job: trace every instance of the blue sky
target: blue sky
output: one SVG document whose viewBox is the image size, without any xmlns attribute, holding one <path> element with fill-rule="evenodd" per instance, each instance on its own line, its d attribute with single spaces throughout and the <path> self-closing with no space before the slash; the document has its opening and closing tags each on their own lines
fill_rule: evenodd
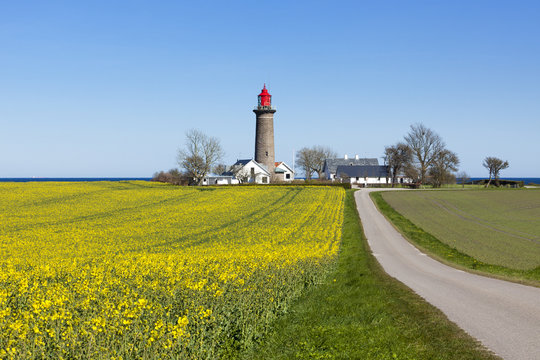
<svg viewBox="0 0 540 360">
<path fill-rule="evenodd" d="M 254 150 L 255 116 L 252 111 L 263 83 L 267 84 L 277 110 L 275 121 L 276 160 L 292 163 L 293 151 L 305 146 L 325 145 L 342 154 L 381 157 L 385 146 L 401 140 L 411 124 L 421 122 L 436 131 L 461 158 L 461 168 L 473 176 L 487 176 L 481 164 L 485 156 L 497 156 L 509 161 L 510 168 L 502 172 L 502 176 L 539 177 L 540 169 L 540 1 L 361 1 L 341 2 L 319 1 L 274 1 L 270 2 L 204 1 L 19 1 L 0 4 L 0 177 L 56 177 L 147 176 L 176 166 L 176 151 L 183 145 L 185 132 L 193 127 L 220 139 L 226 152 L 225 163 L 231 164 L 238 158 L 252 158 Z"/>
</svg>

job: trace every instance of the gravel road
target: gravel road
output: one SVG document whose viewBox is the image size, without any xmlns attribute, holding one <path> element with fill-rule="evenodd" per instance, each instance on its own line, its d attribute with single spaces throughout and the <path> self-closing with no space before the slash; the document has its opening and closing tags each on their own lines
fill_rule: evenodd
<svg viewBox="0 0 540 360">
<path fill-rule="evenodd" d="M 532 287 L 472 274 L 444 265 L 422 253 L 401 236 L 376 208 L 369 196 L 369 192 L 381 189 L 361 189 L 355 193 L 357 206 L 367 239 L 373 253 L 388 274 L 402 282 L 433 305 L 445 313 L 447 317 L 502 358 L 512 360 L 540 360 L 540 288 Z"/>
</svg>

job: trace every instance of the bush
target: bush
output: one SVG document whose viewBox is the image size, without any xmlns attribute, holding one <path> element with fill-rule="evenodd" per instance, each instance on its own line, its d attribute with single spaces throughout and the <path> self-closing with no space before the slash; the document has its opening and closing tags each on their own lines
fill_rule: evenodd
<svg viewBox="0 0 540 360">
<path fill-rule="evenodd" d="M 172 169 L 166 172 L 162 171 L 155 173 L 150 181 L 166 183 L 170 183 L 170 184 L 187 186 L 189 183 L 189 179 L 186 175 L 181 173 L 178 169 Z"/>
<path fill-rule="evenodd" d="M 520 188 L 524 186 L 524 182 L 522 181 L 509 180 L 497 179 L 492 179 L 491 182 L 490 186 L 494 186 L 497 187 L 501 186 L 503 187 Z M 490 180 L 486 179 L 482 179 L 480 180 L 476 180 L 471 182 L 472 184 L 483 185 L 485 186 L 488 182 Z"/>
</svg>

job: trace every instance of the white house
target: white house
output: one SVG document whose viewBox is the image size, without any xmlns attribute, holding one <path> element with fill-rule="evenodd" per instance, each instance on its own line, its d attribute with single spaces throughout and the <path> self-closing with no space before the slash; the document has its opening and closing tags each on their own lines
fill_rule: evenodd
<svg viewBox="0 0 540 360">
<path fill-rule="evenodd" d="M 346 154 L 343 158 L 327 159 L 325 161 L 323 169 L 325 179 L 330 180 L 336 180 L 336 173 L 338 166 L 379 166 L 378 158 L 361 158 L 357 155 L 353 158 L 349 158 Z"/>
<path fill-rule="evenodd" d="M 261 164 L 252 159 L 246 159 L 244 160 L 239 160 L 231 167 L 230 171 L 224 173 L 221 175 L 228 176 L 234 176 L 235 180 L 239 183 L 251 183 L 266 184 L 270 183 L 271 175 L 269 171 Z"/>
<path fill-rule="evenodd" d="M 357 184 L 364 187 L 375 184 L 388 184 L 390 180 L 387 167 L 378 165 L 347 165 L 343 166 L 338 166 L 335 175 L 335 179 L 342 182 L 349 182 L 352 184 Z"/>
<path fill-rule="evenodd" d="M 232 176 L 211 174 L 203 179 L 202 185 L 225 185 L 238 184 L 238 180 L 236 179 Z"/>
<path fill-rule="evenodd" d="M 338 166 L 336 170 L 335 180 L 342 182 L 349 182 L 352 184 L 356 184 L 363 187 L 369 187 L 370 185 L 391 184 L 392 179 L 387 166 L 383 166 L 361 165 L 357 166 L 353 165 L 349 165 L 345 166 Z M 402 184 L 407 183 L 411 183 L 411 179 L 401 174 L 396 177 L 396 181 Z"/>
<path fill-rule="evenodd" d="M 265 166 L 252 159 L 246 159 L 244 160 L 239 160 L 231 166 L 230 170 L 220 175 L 211 174 L 203 179 L 202 185 L 226 185 L 246 183 L 269 184 L 272 178 L 279 181 L 292 181 L 294 178 L 294 172 L 285 162 L 275 162 L 274 174 L 273 178 Z"/>
<path fill-rule="evenodd" d="M 282 162 L 275 162 L 275 167 L 274 171 L 276 180 L 279 181 L 290 181 L 294 180 L 294 172 L 286 163 Z"/>
</svg>

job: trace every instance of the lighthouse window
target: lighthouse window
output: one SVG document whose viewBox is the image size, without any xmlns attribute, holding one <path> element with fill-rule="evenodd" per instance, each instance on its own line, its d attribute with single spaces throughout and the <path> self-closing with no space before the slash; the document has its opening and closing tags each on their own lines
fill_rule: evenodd
<svg viewBox="0 0 540 360">
<path fill-rule="evenodd" d="M 268 156 L 268 151 L 264 152 L 266 153 L 266 156 Z"/>
</svg>

